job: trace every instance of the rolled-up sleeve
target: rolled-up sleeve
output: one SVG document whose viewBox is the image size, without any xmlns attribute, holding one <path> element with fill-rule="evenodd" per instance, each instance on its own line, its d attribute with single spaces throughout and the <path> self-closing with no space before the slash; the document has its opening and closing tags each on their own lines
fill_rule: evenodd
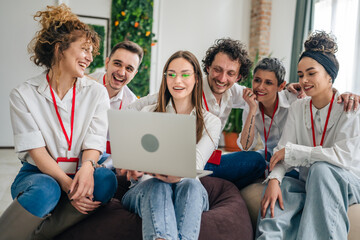
<svg viewBox="0 0 360 240">
<path fill-rule="evenodd" d="M 46 145 L 43 137 L 41 132 L 32 115 L 29 111 L 26 105 L 24 100 L 17 89 L 14 89 L 10 94 L 10 114 L 14 138 L 15 151 L 18 152 L 26 151 L 32 149 L 42 147 Z"/>
</svg>

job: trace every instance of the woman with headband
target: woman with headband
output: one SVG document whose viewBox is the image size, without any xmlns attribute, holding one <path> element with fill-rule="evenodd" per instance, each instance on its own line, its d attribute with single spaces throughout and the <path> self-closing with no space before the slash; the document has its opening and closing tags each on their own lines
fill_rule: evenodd
<svg viewBox="0 0 360 240">
<path fill-rule="evenodd" d="M 338 104 L 335 99 L 340 95 L 333 87 L 339 68 L 339 64 L 335 56 L 337 45 L 334 39 L 328 34 L 324 32 L 314 32 L 304 44 L 305 50 L 300 57 L 298 65 L 298 74 L 301 87 L 310 98 L 305 99 L 294 102 L 291 106 L 282 136 L 270 161 L 270 167 L 272 171 L 266 180 L 268 185 L 261 203 L 261 218 L 259 222 L 257 233 L 257 239 L 346 239 L 349 228 L 349 222 L 347 212 L 349 206 L 360 202 L 360 111 L 345 112 L 342 104 Z M 300 175 L 299 179 L 284 177 L 285 173 L 296 167 L 300 169 Z"/>
</svg>

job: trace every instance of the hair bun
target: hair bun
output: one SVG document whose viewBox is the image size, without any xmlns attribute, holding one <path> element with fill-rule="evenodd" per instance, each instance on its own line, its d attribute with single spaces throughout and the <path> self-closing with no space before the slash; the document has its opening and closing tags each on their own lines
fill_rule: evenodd
<svg viewBox="0 0 360 240">
<path fill-rule="evenodd" d="M 336 37 L 327 33 L 324 31 L 316 31 L 312 33 L 311 33 L 307 40 L 305 41 L 304 45 L 305 51 L 312 51 L 335 54 L 337 52 L 338 48 L 336 41 Z"/>
</svg>

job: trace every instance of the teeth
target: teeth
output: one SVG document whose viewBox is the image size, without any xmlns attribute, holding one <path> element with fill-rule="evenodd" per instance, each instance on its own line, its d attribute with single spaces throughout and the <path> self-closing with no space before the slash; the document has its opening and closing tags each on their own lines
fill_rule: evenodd
<svg viewBox="0 0 360 240">
<path fill-rule="evenodd" d="M 86 68 L 86 64 L 82 63 L 79 63 L 80 66 L 84 68 Z"/>
<path fill-rule="evenodd" d="M 124 81 L 124 79 L 121 79 L 115 76 L 114 75 L 115 80 L 123 82 L 121 81 Z"/>
<path fill-rule="evenodd" d="M 307 90 L 313 87 L 314 86 L 307 86 L 309 87 L 304 87 L 305 90 Z"/>
<path fill-rule="evenodd" d="M 183 90 L 185 88 L 178 87 L 174 87 L 175 90 Z"/>
<path fill-rule="evenodd" d="M 216 82 L 217 85 L 222 87 L 225 86 L 225 83 L 221 83 L 223 84 Z"/>
</svg>

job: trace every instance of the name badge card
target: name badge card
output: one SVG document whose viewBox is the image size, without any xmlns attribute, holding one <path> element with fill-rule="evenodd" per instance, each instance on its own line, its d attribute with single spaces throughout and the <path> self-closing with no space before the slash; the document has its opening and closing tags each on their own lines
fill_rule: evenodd
<svg viewBox="0 0 360 240">
<path fill-rule="evenodd" d="M 57 157 L 57 162 L 60 167 L 67 175 L 72 176 L 70 175 L 75 175 L 77 171 L 78 167 L 79 158 L 68 158 L 70 159 L 63 157 L 59 157 L 58 159 Z"/>
</svg>

